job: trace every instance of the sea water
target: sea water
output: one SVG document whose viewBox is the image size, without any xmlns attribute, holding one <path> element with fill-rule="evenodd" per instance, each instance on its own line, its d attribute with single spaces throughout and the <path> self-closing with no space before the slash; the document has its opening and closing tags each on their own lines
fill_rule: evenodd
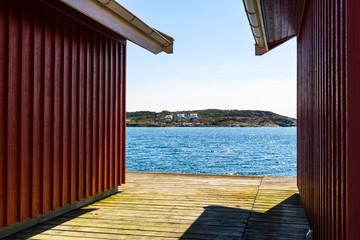
<svg viewBox="0 0 360 240">
<path fill-rule="evenodd" d="M 166 172 L 236 175 L 277 176 L 286 177 L 296 177 L 296 128 L 236 128 L 188 127 L 146 128 L 128 127 L 126 131 L 126 167 L 128 171 Z"/>
</svg>

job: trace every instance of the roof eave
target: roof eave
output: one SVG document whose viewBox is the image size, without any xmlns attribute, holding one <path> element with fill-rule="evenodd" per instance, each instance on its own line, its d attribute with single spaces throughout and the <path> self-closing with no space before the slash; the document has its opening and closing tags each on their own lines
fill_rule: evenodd
<svg viewBox="0 0 360 240">
<path fill-rule="evenodd" d="M 266 37 L 264 21 L 263 20 L 263 15 L 260 0 L 243 0 L 245 10 L 251 29 L 255 42 L 255 55 L 261 55 L 269 51 Z"/>
<path fill-rule="evenodd" d="M 89 0 L 85 1 L 73 0 L 60 0 L 63 2 L 73 8 L 89 17 L 134 43 L 146 49 L 155 54 L 162 52 L 173 53 L 173 45 L 174 39 L 150 27 L 121 5 L 113 0 Z"/>
<path fill-rule="evenodd" d="M 266 0 L 243 0 L 248 18 L 254 37 L 256 43 L 255 52 L 256 55 L 261 55 L 273 49 L 292 38 L 298 35 L 301 30 L 301 26 L 306 3 L 306 0 L 284 0 L 280 1 Z M 265 41 L 263 45 L 259 44 L 259 42 Z M 263 38 L 259 38 L 259 35 L 263 36 Z"/>
</svg>

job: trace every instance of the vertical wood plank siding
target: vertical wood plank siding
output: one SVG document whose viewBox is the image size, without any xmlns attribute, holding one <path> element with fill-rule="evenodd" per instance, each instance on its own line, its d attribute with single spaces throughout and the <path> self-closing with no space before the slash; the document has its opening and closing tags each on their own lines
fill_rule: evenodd
<svg viewBox="0 0 360 240">
<path fill-rule="evenodd" d="M 348 172 L 347 178 L 348 182 L 347 194 L 348 204 L 347 204 L 349 216 L 348 217 L 348 239 L 360 239 L 360 180 L 359 182 L 360 174 L 360 128 L 359 124 L 360 114 L 360 50 L 359 46 L 360 38 L 360 1 L 348 1 L 346 8 L 347 20 L 347 67 L 347 79 L 346 92 L 348 104 L 347 126 L 348 130 L 347 142 L 348 154 L 349 159 L 347 164 Z"/>
<path fill-rule="evenodd" d="M 100 31 L 78 19 L 42 1 L 34 0 L 1 0 L 0 5 L 0 227 L 8 226 L 14 223 L 63 206 L 110 189 L 124 183 L 125 141 L 125 48 L 123 37 L 116 38 Z"/>
<path fill-rule="evenodd" d="M 358 177 L 360 173 L 360 149 L 359 145 L 360 131 L 359 123 L 360 113 L 360 51 L 358 45 L 360 38 L 360 1 L 348 0 L 309 0 L 305 10 L 301 29 L 298 39 L 298 185 L 311 227 L 314 229 L 314 239 L 360 239 L 360 233 L 358 229 L 360 221 L 360 187 Z"/>
</svg>

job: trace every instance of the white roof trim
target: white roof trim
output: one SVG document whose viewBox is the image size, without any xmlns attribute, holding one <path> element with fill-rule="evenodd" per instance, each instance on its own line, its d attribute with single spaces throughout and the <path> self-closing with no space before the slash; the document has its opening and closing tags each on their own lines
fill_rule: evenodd
<svg viewBox="0 0 360 240">
<path fill-rule="evenodd" d="M 169 39 L 162 35 L 154 29 L 149 26 L 142 21 L 121 5 L 113 0 L 61 0 L 61 1 L 110 29 L 132 42 L 156 54 L 161 52 L 172 53 L 173 51 L 173 39 Z"/>
<path fill-rule="evenodd" d="M 255 42 L 255 51 L 256 55 L 261 55 L 269 50 L 266 37 L 264 24 L 263 19 L 262 10 L 260 0 L 243 0 L 244 6 L 252 32 Z"/>
</svg>

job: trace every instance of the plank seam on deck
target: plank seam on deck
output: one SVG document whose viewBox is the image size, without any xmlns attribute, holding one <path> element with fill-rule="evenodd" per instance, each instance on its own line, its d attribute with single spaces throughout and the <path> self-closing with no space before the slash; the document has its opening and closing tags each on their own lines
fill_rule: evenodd
<svg viewBox="0 0 360 240">
<path fill-rule="evenodd" d="M 241 235 L 241 240 L 243 240 L 248 226 L 248 224 L 250 220 L 252 214 L 254 210 L 255 203 L 259 193 L 261 184 L 262 184 L 264 178 L 262 177 L 258 186 L 257 192 L 253 200 L 251 209 L 249 215 L 245 224 L 244 230 L 242 236 Z"/>
<path fill-rule="evenodd" d="M 296 185 L 296 179 L 257 177 L 255 181 L 246 177 L 236 177 L 236 181 L 229 181 L 229 176 L 219 176 L 211 177 L 200 175 L 190 175 L 134 173 L 128 173 L 128 182 L 119 189 L 119 193 L 111 197 L 56 218 L 10 237 L 9 239 L 29 238 L 34 239 L 75 239 L 211 239 L 274 239 L 303 239 L 308 228 L 306 216 L 301 204 Z M 188 189 L 188 183 L 192 183 Z"/>
</svg>

